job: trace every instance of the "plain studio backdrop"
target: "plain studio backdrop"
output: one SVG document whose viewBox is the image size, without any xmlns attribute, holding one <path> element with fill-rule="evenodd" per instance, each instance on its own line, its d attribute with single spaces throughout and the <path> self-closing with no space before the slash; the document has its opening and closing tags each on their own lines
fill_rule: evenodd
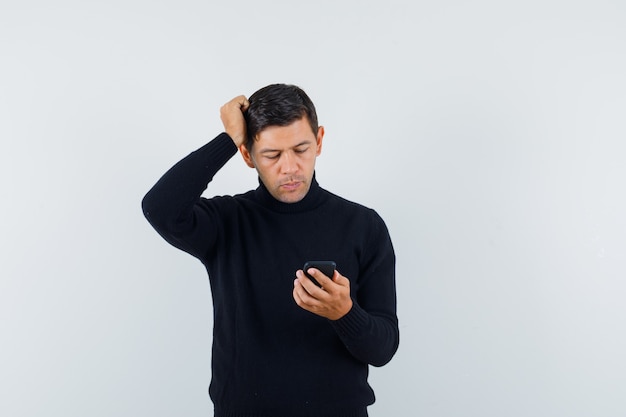
<svg viewBox="0 0 626 417">
<path fill-rule="evenodd" d="M 142 196 L 171 165 L 221 132 L 218 107 L 230 99 L 275 82 L 295 83 L 310 93 L 327 133 L 316 171 L 322 187 L 376 209 L 387 222 L 397 253 L 397 276 L 401 347 L 390 365 L 371 369 L 370 381 L 378 395 L 371 416 L 520 416 L 626 416 L 626 46 L 626 3 L 619 1 L 270 1 L 2 1 L 0 5 L 0 188 L 2 192 L 0 311 L 0 416 L 210 416 L 209 385 L 212 312 L 208 279 L 200 262 L 168 245 L 150 227 L 139 210 Z M 237 155 L 217 175 L 210 194 L 234 194 L 257 186 L 257 176 Z"/>
</svg>

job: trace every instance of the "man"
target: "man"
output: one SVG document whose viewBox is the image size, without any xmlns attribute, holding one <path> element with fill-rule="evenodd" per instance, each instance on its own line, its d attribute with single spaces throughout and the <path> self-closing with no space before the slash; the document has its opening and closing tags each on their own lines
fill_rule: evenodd
<svg viewBox="0 0 626 417">
<path fill-rule="evenodd" d="M 374 211 L 343 199 L 321 188 L 315 178 L 315 162 L 322 149 L 324 128 L 318 124 L 315 108 L 308 96 L 297 86 L 277 84 L 262 88 L 247 99 L 243 96 L 236 97 L 221 108 L 221 117 L 225 131 L 171 168 L 145 196 L 142 204 L 145 216 L 162 237 L 175 246 L 198 258 L 208 270 L 213 300 L 214 318 L 212 361 L 212 379 L 209 389 L 217 417 L 367 416 L 367 406 L 374 402 L 374 393 L 367 382 L 368 365 L 383 366 L 393 357 L 399 342 L 395 285 L 395 255 L 385 224 Z M 244 194 L 207 198 L 200 197 L 213 177 L 238 149 L 247 165 L 258 171 L 259 187 Z M 320 286 L 304 275 L 303 264 L 312 260 L 334 260 L 338 268 L 331 277 L 314 268 L 308 271 Z"/>
</svg>

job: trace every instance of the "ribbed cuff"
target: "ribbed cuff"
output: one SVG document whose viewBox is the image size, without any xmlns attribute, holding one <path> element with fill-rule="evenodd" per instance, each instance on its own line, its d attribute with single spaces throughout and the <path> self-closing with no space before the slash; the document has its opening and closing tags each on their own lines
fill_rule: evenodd
<svg viewBox="0 0 626 417">
<path fill-rule="evenodd" d="M 343 337 L 352 339 L 354 338 L 358 338 L 363 335 L 363 331 L 368 325 L 370 318 L 368 313 L 364 310 L 354 301 L 350 311 L 345 315 L 339 319 L 331 322 L 336 331 Z"/>
<path fill-rule="evenodd" d="M 198 154 L 202 154 L 209 153 L 213 161 L 222 165 L 226 163 L 230 158 L 236 154 L 238 149 L 231 137 L 226 132 L 221 133 L 212 140 L 193 153 Z"/>
</svg>

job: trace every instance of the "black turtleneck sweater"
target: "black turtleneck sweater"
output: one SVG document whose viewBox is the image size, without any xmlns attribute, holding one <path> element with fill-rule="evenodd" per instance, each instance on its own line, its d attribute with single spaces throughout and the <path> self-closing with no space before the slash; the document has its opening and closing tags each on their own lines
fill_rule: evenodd
<svg viewBox="0 0 626 417">
<path fill-rule="evenodd" d="M 320 188 L 315 178 L 307 195 L 299 202 L 288 204 L 275 200 L 261 182 L 257 189 L 243 194 L 206 199 L 201 196 L 212 178 L 238 150 L 227 134 L 223 133 L 173 166 L 144 197 L 142 204 L 146 218 L 166 241 L 200 259 L 208 271 L 213 299 L 214 317 L 211 384 L 209 390 L 217 417 L 234 417 L 367 416 L 366 407 L 374 402 L 374 394 L 367 381 L 368 365 L 383 366 L 393 357 L 399 342 L 395 285 L 395 256 L 386 225 L 374 211 L 341 198 Z M 353 306 L 345 316 L 334 322 L 299 308 L 292 298 L 295 273 L 308 260 L 334 260 L 340 273 L 349 279 Z"/>
</svg>

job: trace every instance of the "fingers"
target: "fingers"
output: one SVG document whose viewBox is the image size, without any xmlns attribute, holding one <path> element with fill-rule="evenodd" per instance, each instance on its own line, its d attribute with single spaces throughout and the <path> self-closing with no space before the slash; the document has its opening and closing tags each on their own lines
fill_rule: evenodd
<svg viewBox="0 0 626 417">
<path fill-rule="evenodd" d="M 240 95 L 230 100 L 222 106 L 222 110 L 223 109 L 225 108 L 231 110 L 238 109 L 241 111 L 245 111 L 249 106 L 249 102 L 245 95 Z"/>
<path fill-rule="evenodd" d="M 293 297 L 297 305 L 308 311 L 316 314 L 323 315 L 323 311 L 325 308 L 325 303 L 318 297 L 323 297 L 324 291 L 311 282 L 311 281 L 303 275 L 300 277 L 295 279 L 294 282 Z"/>
<path fill-rule="evenodd" d="M 350 294 L 350 284 L 348 279 L 337 272 L 334 275 L 334 280 L 332 280 L 316 269 L 312 268 L 307 271 L 323 286 L 321 288 L 314 284 L 310 279 L 306 277 L 302 270 L 298 270 L 296 274 L 296 278 L 294 282 L 293 297 L 298 306 L 306 310 L 321 316 L 334 320 L 339 318 L 346 314 L 352 307 L 352 300 Z"/>
<path fill-rule="evenodd" d="M 241 111 L 246 111 L 249 106 L 249 102 L 245 95 L 239 95 L 231 100 L 227 104 L 231 103 L 234 107 L 238 106 Z"/>
<path fill-rule="evenodd" d="M 301 280 L 297 277 L 294 281 L 294 289 L 293 291 L 295 300 L 298 305 L 304 308 L 309 306 L 312 307 L 319 303 L 317 298 L 311 295 L 310 290 L 314 291 L 321 291 L 318 287 L 314 285 L 315 288 L 306 289 L 305 285 L 309 285 L 307 284 L 308 278 L 304 278 L 304 280 Z"/>
<path fill-rule="evenodd" d="M 329 277 L 323 274 L 322 272 L 315 268 L 309 268 L 304 275 L 308 274 L 308 275 L 313 277 L 313 278 L 322 288 L 327 287 L 325 288 L 330 288 L 330 284 L 332 283 L 332 277 Z"/>
<path fill-rule="evenodd" d="M 249 101 L 245 96 L 241 95 L 232 99 L 223 105 L 220 109 L 220 116 L 226 132 L 233 140 L 238 147 L 243 144 L 246 138 L 246 127 L 245 120 L 242 113 L 249 107 Z"/>
</svg>

